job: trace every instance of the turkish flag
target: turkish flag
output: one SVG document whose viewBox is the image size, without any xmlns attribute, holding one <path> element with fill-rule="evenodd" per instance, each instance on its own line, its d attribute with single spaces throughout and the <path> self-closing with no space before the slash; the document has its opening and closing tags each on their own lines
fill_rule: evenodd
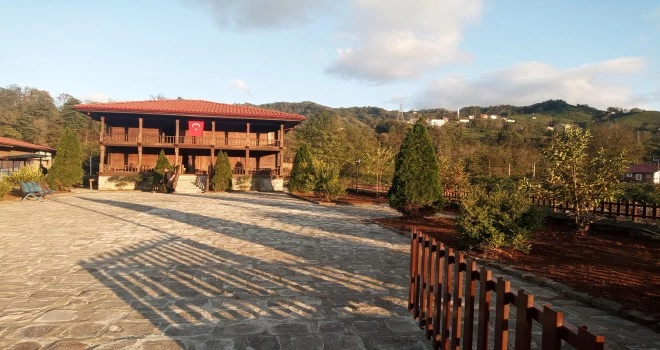
<svg viewBox="0 0 660 350">
<path fill-rule="evenodd" d="M 193 136 L 202 137 L 203 135 L 204 125 L 204 121 L 188 121 L 188 136 Z"/>
</svg>

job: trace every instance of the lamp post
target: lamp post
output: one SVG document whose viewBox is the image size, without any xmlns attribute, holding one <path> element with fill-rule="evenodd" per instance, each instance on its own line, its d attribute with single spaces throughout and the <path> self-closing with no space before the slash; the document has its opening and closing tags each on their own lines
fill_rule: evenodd
<svg viewBox="0 0 660 350">
<path fill-rule="evenodd" d="M 356 194 L 359 193 L 358 182 L 359 184 L 359 166 L 362 160 L 361 159 L 357 159 L 355 162 L 356 166 L 356 175 L 355 186 Z"/>
</svg>

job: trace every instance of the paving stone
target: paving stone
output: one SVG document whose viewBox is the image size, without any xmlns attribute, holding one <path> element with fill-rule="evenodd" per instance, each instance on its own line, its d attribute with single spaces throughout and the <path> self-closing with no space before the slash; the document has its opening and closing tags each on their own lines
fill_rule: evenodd
<svg viewBox="0 0 660 350">
<path fill-rule="evenodd" d="M 324 207 L 301 201 L 280 193 L 237 193 L 181 195 L 135 192 L 85 192 L 66 196 L 55 196 L 39 203 L 1 203 L 0 227 L 12 227 L 0 232 L 0 344 L 0 348 L 87 347 L 97 349 L 307 349 L 431 349 L 431 345 L 407 311 L 409 248 L 409 238 L 368 222 L 367 218 L 399 216 L 387 206 L 344 206 Z M 571 298 L 572 292 L 561 284 L 502 266 L 498 273 L 511 281 L 513 291 L 522 288 L 533 293 L 538 303 L 548 303 L 565 312 L 565 319 L 606 335 L 610 349 L 659 349 L 658 333 Z M 616 309 L 626 315 L 650 322 L 648 317 Z"/>
</svg>

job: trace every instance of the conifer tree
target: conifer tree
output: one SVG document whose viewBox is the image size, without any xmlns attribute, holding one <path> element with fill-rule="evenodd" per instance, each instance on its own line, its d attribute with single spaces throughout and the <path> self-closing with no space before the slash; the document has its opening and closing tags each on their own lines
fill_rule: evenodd
<svg viewBox="0 0 660 350">
<path fill-rule="evenodd" d="M 230 162 L 228 156 L 225 152 L 220 152 L 216 158 L 214 166 L 213 177 L 211 181 L 211 189 L 214 191 L 226 191 L 232 188 L 232 180 L 231 167 Z"/>
<path fill-rule="evenodd" d="M 157 159 L 157 161 L 154 169 L 153 184 L 156 185 L 161 183 L 163 179 L 166 169 L 171 171 L 174 169 L 166 156 L 164 150 L 161 150 Z"/>
<path fill-rule="evenodd" d="M 79 138 L 75 131 L 67 128 L 63 133 L 57 148 L 57 153 L 53 160 L 53 164 L 49 171 L 47 178 L 49 185 L 60 190 L 73 187 L 74 185 L 82 183 L 83 174 L 82 161 L 82 149 Z"/>
<path fill-rule="evenodd" d="M 289 183 L 289 191 L 292 192 L 309 193 L 313 191 L 315 186 L 315 174 L 312 156 L 306 146 L 302 145 L 297 150 L 292 167 Z"/>
<path fill-rule="evenodd" d="M 444 203 L 438 163 L 433 145 L 421 118 L 407 133 L 396 157 L 395 164 L 395 170 L 391 187 L 387 195 L 391 207 L 402 213 L 404 216 L 413 217 L 429 216 L 439 211 Z"/>
</svg>

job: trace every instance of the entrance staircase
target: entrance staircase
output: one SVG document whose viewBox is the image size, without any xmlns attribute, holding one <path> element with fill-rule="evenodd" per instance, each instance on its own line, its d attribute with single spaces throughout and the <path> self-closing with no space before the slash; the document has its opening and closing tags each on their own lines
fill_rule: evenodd
<svg viewBox="0 0 660 350">
<path fill-rule="evenodd" d="M 179 176 L 175 191 L 175 193 L 186 194 L 202 193 L 204 188 L 206 184 L 206 175 L 182 174 Z"/>
</svg>

